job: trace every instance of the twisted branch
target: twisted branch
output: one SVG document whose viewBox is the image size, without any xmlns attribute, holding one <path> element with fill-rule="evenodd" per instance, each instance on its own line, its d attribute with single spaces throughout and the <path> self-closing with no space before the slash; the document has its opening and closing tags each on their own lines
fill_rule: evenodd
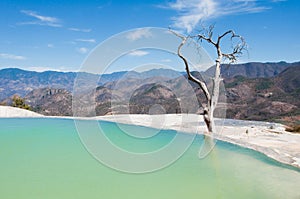
<svg viewBox="0 0 300 199">
<path fill-rule="evenodd" d="M 171 30 L 170 31 L 177 36 L 182 39 L 182 41 L 178 47 L 177 51 L 177 55 L 183 60 L 185 67 L 185 69 L 187 73 L 188 79 L 194 82 L 199 85 L 200 88 L 204 93 L 207 101 L 210 101 L 211 99 L 211 97 L 206 84 L 202 81 L 196 78 L 192 75 L 190 71 L 188 62 L 186 58 L 182 55 L 181 50 L 182 48 L 185 44 L 189 38 L 190 37 L 185 37 Z"/>
</svg>

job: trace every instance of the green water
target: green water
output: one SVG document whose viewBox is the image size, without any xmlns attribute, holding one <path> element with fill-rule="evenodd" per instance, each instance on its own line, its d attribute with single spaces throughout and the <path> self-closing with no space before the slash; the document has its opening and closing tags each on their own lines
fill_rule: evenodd
<svg viewBox="0 0 300 199">
<path fill-rule="evenodd" d="M 300 171 L 283 166 L 259 153 L 219 141 L 213 152 L 204 159 L 200 160 L 197 156 L 203 137 L 198 136 L 192 145 L 182 157 L 167 168 L 146 174 L 132 174 L 120 172 L 103 165 L 90 155 L 81 143 L 73 121 L 64 119 L 0 119 L 0 198 L 7 199 L 89 199 L 97 198 L 110 199 L 165 199 L 222 198 L 265 199 L 300 198 L 299 186 L 300 182 Z M 129 136 L 123 135 L 115 124 L 105 122 L 101 124 L 113 142 L 131 151 L 142 152 L 160 147 L 174 138 L 174 131 L 165 131 L 156 136 L 153 141 L 139 140 L 131 140 Z M 128 126 L 133 131 L 146 133 L 152 129 L 135 126 Z"/>
</svg>

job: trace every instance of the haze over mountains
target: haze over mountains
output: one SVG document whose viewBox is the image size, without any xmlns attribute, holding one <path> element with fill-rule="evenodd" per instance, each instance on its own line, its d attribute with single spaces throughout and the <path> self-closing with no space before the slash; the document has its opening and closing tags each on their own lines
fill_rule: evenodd
<svg viewBox="0 0 300 199">
<path fill-rule="evenodd" d="M 251 63 L 232 65 L 222 65 L 222 72 L 226 89 L 227 111 L 226 113 L 228 118 L 259 120 L 266 120 L 270 121 L 285 120 L 291 115 L 295 116 L 300 115 L 300 102 L 299 98 L 300 94 L 300 62 L 292 63 L 278 62 L 280 63 Z M 195 99 L 201 102 L 205 101 L 202 93 L 195 84 L 187 81 L 184 73 L 166 69 L 154 69 L 145 72 L 125 71 L 102 75 L 97 88 L 89 97 L 95 96 L 96 106 L 96 115 L 102 115 L 116 113 L 178 113 L 182 112 L 197 113 L 201 113 L 201 107 L 194 106 L 194 103 L 190 93 L 195 93 Z M 27 103 L 31 106 L 34 111 L 47 115 L 73 115 L 72 110 L 72 92 L 74 83 L 77 73 L 71 72 L 66 73 L 50 71 L 40 73 L 12 68 L 0 70 L 0 101 L 9 105 L 13 95 L 18 95 L 25 98 Z M 203 78 L 211 76 L 213 72 L 213 68 L 211 68 L 201 74 Z M 97 75 L 85 73 L 84 76 L 88 79 L 99 78 Z M 194 75 L 200 77 L 200 73 L 194 72 Z"/>
</svg>

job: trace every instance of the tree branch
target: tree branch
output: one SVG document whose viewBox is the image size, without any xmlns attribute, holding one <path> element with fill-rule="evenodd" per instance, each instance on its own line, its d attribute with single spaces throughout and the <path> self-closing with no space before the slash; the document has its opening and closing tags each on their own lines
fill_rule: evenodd
<svg viewBox="0 0 300 199">
<path fill-rule="evenodd" d="M 189 37 L 186 37 L 179 34 L 171 30 L 170 31 L 177 36 L 182 39 L 182 41 L 178 47 L 177 51 L 177 55 L 183 60 L 185 67 L 185 69 L 187 73 L 188 79 L 194 82 L 199 85 L 199 86 L 204 93 L 207 101 L 210 102 L 211 98 L 210 94 L 206 85 L 204 82 L 199 80 L 192 75 L 190 71 L 188 62 L 186 58 L 181 54 L 181 49 L 185 44 L 187 41 Z"/>
<path fill-rule="evenodd" d="M 238 38 L 240 41 L 233 49 L 231 53 L 223 53 L 220 51 L 221 56 L 226 58 L 232 63 L 236 62 L 238 56 L 243 54 L 243 52 L 246 48 L 246 43 L 243 37 L 239 35 L 235 34 L 236 33 L 232 30 L 230 30 L 218 37 L 217 43 L 219 47 L 220 45 L 221 39 L 230 34 L 231 34 L 231 42 L 234 38 Z"/>
</svg>

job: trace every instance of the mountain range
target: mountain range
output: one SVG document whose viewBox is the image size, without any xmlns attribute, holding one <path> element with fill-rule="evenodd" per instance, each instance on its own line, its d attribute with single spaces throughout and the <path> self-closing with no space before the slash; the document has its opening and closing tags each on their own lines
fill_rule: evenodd
<svg viewBox="0 0 300 199">
<path fill-rule="evenodd" d="M 28 71 L 16 68 L 8 68 L 0 70 L 0 101 L 5 99 L 14 95 L 24 96 L 34 89 L 45 88 L 49 88 L 64 89 L 71 92 L 73 89 L 74 81 L 78 75 L 83 76 L 87 79 L 99 79 L 98 85 L 102 85 L 108 82 L 112 82 L 125 77 L 128 78 L 133 78 L 142 79 L 154 77 L 159 76 L 170 78 L 179 77 L 181 73 L 173 70 L 167 69 L 154 69 L 147 71 L 141 73 L 133 71 L 126 71 L 116 72 L 109 74 L 105 74 L 99 75 L 88 73 L 78 72 L 80 73 L 72 72 L 66 72 L 48 71 L 42 72 Z"/>
<path fill-rule="evenodd" d="M 229 65 L 223 65 L 221 73 L 224 78 L 224 95 L 226 98 L 219 100 L 227 103 L 226 117 L 230 118 L 256 120 L 273 121 L 281 121 L 299 120 L 300 112 L 300 76 L 300 62 L 293 63 L 280 62 L 276 63 L 252 63 Z M 178 113 L 182 112 L 195 113 L 201 113 L 201 106 L 198 105 L 205 101 L 204 95 L 195 84 L 188 81 L 184 72 L 180 72 L 167 69 L 155 69 L 144 72 L 125 71 L 102 75 L 98 82 L 97 87 L 92 93 L 83 94 L 82 98 L 87 97 L 95 97 L 96 115 L 102 115 L 116 113 L 148 113 L 152 114 L 163 113 Z M 13 94 L 24 98 L 34 111 L 47 115 L 73 115 L 72 110 L 72 92 L 75 80 L 78 74 L 84 75 L 88 79 L 99 78 L 96 74 L 70 72 L 66 73 L 62 72 L 48 71 L 39 73 L 12 68 L 0 70 L 0 101 L 4 104 L 10 105 Z M 200 72 L 193 72 L 193 74 L 199 78 L 203 78 L 208 81 L 213 74 L 214 68 L 212 67 L 206 71 Z"/>
</svg>

